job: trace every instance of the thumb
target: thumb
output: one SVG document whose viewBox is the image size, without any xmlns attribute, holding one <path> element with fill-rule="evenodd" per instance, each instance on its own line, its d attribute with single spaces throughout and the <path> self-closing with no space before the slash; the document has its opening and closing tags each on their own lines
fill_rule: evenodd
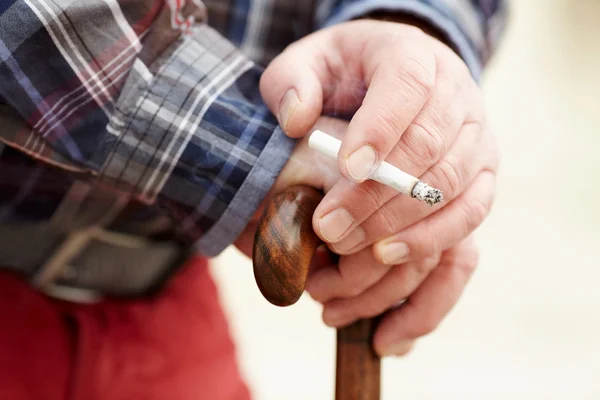
<svg viewBox="0 0 600 400">
<path fill-rule="evenodd" d="M 278 176 L 271 189 L 271 193 L 278 193 L 285 188 L 296 185 L 307 185 L 323 191 L 327 193 L 335 183 L 341 179 L 341 175 L 337 167 L 336 163 L 324 155 L 311 149 L 308 144 L 310 138 L 306 135 L 303 139 L 299 140 L 295 148 L 288 161 Z M 320 117 L 315 125 L 308 127 L 310 131 L 317 129 L 326 131 L 338 139 L 342 139 L 348 126 L 348 122 L 343 120 L 326 117 Z"/>
<path fill-rule="evenodd" d="M 288 48 L 271 62 L 262 75 L 260 82 L 260 91 L 263 98 L 272 113 L 276 116 L 283 131 L 292 138 L 297 138 L 306 135 L 316 122 L 322 112 L 323 106 L 323 94 L 322 81 L 318 73 L 320 56 L 314 47 L 304 43 L 298 42 Z"/>
</svg>

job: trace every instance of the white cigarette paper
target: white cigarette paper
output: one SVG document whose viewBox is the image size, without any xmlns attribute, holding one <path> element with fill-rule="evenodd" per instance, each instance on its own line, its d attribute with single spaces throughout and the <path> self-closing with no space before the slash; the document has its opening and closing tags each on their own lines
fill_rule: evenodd
<svg viewBox="0 0 600 400">
<path fill-rule="evenodd" d="M 373 180 L 393 188 L 401 193 L 405 194 L 424 202 L 432 206 L 437 203 L 443 201 L 443 196 L 441 191 L 431 187 L 421 181 L 417 178 L 384 161 L 373 174 L 369 179 Z M 309 147 L 320 152 L 333 160 L 337 160 L 339 151 L 341 146 L 341 141 L 320 130 L 315 130 L 309 138 Z"/>
</svg>

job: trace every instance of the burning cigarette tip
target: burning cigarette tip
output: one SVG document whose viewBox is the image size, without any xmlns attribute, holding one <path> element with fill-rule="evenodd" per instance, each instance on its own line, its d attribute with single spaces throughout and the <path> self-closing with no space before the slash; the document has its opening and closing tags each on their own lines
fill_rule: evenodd
<svg viewBox="0 0 600 400">
<path fill-rule="evenodd" d="M 434 205 L 443 201 L 443 193 L 441 190 L 433 188 L 426 184 L 422 182 L 418 182 L 413 189 L 412 194 L 413 197 L 428 204 L 430 206 L 434 206 Z"/>
<path fill-rule="evenodd" d="M 391 187 L 404 194 L 409 195 L 418 200 L 432 206 L 443 201 L 443 194 L 440 190 L 433 188 L 419 180 L 419 179 L 406 173 L 394 166 L 384 161 L 377 169 L 370 179 Z M 309 146 L 336 161 L 341 145 L 341 141 L 319 130 L 315 130 L 311 135 L 309 139 Z"/>
</svg>

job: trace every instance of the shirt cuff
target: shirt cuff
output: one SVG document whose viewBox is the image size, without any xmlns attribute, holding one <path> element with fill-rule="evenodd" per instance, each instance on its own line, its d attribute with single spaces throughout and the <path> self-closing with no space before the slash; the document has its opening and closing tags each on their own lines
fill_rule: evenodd
<svg viewBox="0 0 600 400">
<path fill-rule="evenodd" d="M 214 257 L 235 241 L 256 211 L 291 154 L 295 141 L 285 136 L 261 98 L 259 84 L 262 69 L 251 61 L 228 41 L 207 25 L 199 25 L 190 36 L 182 37 L 149 65 L 137 59 L 108 126 L 109 133 L 102 144 L 98 157 L 102 159 L 101 179 L 109 180 L 135 193 L 136 197 L 167 212 L 176 223 L 178 236 L 195 247 L 203 256 Z"/>
<path fill-rule="evenodd" d="M 476 46 L 457 22 L 457 18 L 450 9 L 442 5 L 439 1 L 427 2 L 415 0 L 348 0 L 342 2 L 324 15 L 318 22 L 321 28 L 327 27 L 358 18 L 373 12 L 383 10 L 393 12 L 406 13 L 423 19 L 445 34 L 452 43 L 468 67 L 475 80 L 479 82 L 481 78 L 483 64 Z"/>
<path fill-rule="evenodd" d="M 221 217 L 203 237 L 196 243 L 196 247 L 199 252 L 208 256 L 216 256 L 227 246 L 233 242 L 243 230 L 256 211 L 266 194 L 270 189 L 293 150 L 294 144 L 283 132 L 279 127 L 273 134 L 242 185 Z"/>
</svg>

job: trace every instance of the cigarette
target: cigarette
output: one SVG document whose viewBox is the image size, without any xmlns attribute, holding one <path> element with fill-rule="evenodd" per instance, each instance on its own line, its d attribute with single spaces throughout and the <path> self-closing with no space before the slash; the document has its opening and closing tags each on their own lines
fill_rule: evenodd
<svg viewBox="0 0 600 400">
<path fill-rule="evenodd" d="M 417 178 L 409 174 L 386 162 L 383 162 L 369 179 L 373 180 L 393 188 L 402 193 L 418 200 L 426 203 L 431 206 L 443 201 L 443 195 L 442 191 L 431 187 Z M 341 141 L 320 130 L 315 130 L 311 135 L 309 139 L 309 147 L 317 151 L 334 160 L 337 160 L 339 151 L 341 146 Z"/>
</svg>

